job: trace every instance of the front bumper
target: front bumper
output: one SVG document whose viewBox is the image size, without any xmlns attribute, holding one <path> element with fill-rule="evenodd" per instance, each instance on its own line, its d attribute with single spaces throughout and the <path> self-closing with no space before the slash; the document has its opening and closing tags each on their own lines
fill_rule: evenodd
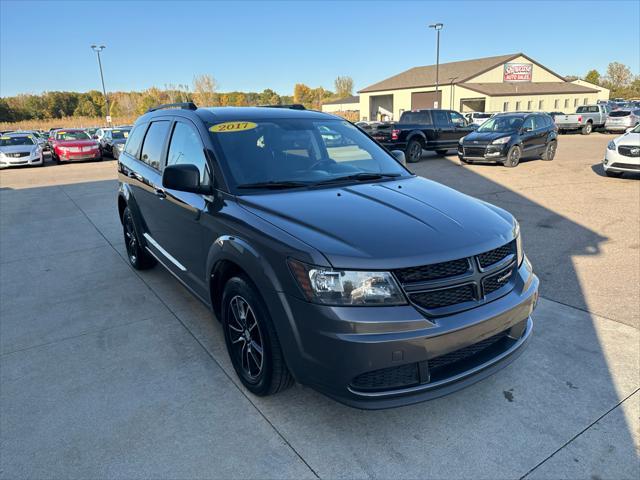
<svg viewBox="0 0 640 480">
<path fill-rule="evenodd" d="M 507 158 L 508 148 L 507 144 L 489 144 L 487 145 L 472 145 L 474 146 L 458 145 L 457 151 L 459 159 L 467 161 L 476 161 L 489 162 L 504 163 Z"/>
<path fill-rule="evenodd" d="M 70 152 L 64 153 L 60 152 L 60 153 L 56 152 L 58 156 L 61 161 L 75 161 L 96 160 L 101 158 L 102 156 L 99 150 L 93 152 Z"/>
<path fill-rule="evenodd" d="M 4 168 L 22 166 L 27 166 L 42 165 L 43 161 L 43 155 L 38 156 L 12 157 L 4 157 L 0 158 L 0 168 Z"/>
<path fill-rule="evenodd" d="M 640 172 L 640 157 L 633 157 L 620 154 L 617 150 L 611 150 L 607 149 L 605 155 L 603 162 L 603 167 L 605 171 L 624 172 Z"/>
<path fill-rule="evenodd" d="M 539 281 L 533 273 L 529 263 L 527 259 L 518 270 L 514 288 L 503 297 L 473 309 L 438 318 L 428 318 L 411 305 L 390 307 L 333 307 L 316 305 L 283 293 L 279 294 L 285 316 L 293 333 L 290 340 L 298 344 L 286 349 L 287 364 L 296 379 L 347 405 L 365 409 L 380 409 L 410 404 L 442 396 L 474 383 L 507 365 L 517 357 L 531 335 L 533 323 L 530 316 L 537 302 Z M 383 371 L 383 375 L 403 375 L 414 368 L 418 369 L 419 382 L 376 389 L 359 389 L 354 380 Z M 499 336 L 502 340 L 476 355 L 438 369 L 430 369 L 430 362 L 434 365 L 446 356 L 453 356 Z"/>
</svg>

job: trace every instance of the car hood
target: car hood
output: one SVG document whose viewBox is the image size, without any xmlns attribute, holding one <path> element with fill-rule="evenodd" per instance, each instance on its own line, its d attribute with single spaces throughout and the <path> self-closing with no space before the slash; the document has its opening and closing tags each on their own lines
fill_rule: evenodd
<svg viewBox="0 0 640 480">
<path fill-rule="evenodd" d="M 60 141 L 56 140 L 55 143 L 56 146 L 69 147 L 95 146 L 98 144 L 95 140 L 78 140 Z"/>
<path fill-rule="evenodd" d="M 244 208 L 318 250 L 337 268 L 370 269 L 390 269 L 434 263 L 470 256 L 501 246 L 514 238 L 514 220 L 508 212 L 437 183 L 420 177 L 412 177 L 404 180 L 352 185 L 342 187 L 241 196 L 237 200 Z"/>
<path fill-rule="evenodd" d="M 477 141 L 480 143 L 489 143 L 496 139 L 515 134 L 515 132 L 481 132 L 475 131 L 464 137 L 464 144 L 467 144 L 469 142 Z"/>
<path fill-rule="evenodd" d="M 640 146 L 640 133 L 634 133 L 628 132 L 614 139 L 614 143 L 617 145 L 623 145 Z"/>
<path fill-rule="evenodd" d="M 9 153 L 32 152 L 38 148 L 38 146 L 36 145 L 15 145 L 11 146 L 4 146 L 0 147 L 0 151 L 6 154 Z"/>
</svg>

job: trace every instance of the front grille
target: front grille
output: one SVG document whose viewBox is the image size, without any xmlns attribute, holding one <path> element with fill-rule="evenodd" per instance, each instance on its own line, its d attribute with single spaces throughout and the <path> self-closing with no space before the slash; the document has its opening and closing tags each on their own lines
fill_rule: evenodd
<svg viewBox="0 0 640 480">
<path fill-rule="evenodd" d="M 30 154 L 30 152 L 15 152 L 11 153 L 6 153 L 7 157 L 13 158 L 17 158 L 29 156 Z"/>
<path fill-rule="evenodd" d="M 411 267 L 394 271 L 400 283 L 408 283 L 435 280 L 463 274 L 469 270 L 469 263 L 467 259 L 459 259 L 457 260 L 416 267 Z"/>
<path fill-rule="evenodd" d="M 470 284 L 438 290 L 415 293 L 410 295 L 410 300 L 416 304 L 424 308 L 429 309 L 439 308 L 471 301 L 475 300 L 474 287 Z"/>
<path fill-rule="evenodd" d="M 630 146 L 620 145 L 622 146 L 618 146 L 618 153 L 625 156 L 632 157 L 639 157 L 640 155 L 640 146 Z"/>
<path fill-rule="evenodd" d="M 376 370 L 362 374 L 354 378 L 351 384 L 355 389 L 362 391 L 375 391 L 392 389 L 397 388 L 404 388 L 420 384 L 418 366 L 417 362 L 405 365 Z"/>
<path fill-rule="evenodd" d="M 487 295 L 493 292 L 498 290 L 508 284 L 510 279 L 513 274 L 513 270 L 509 269 L 490 276 L 483 279 L 483 286 L 484 294 Z"/>
<path fill-rule="evenodd" d="M 627 164 L 619 163 L 614 163 L 609 167 L 614 168 L 620 168 L 632 170 L 640 170 L 640 165 Z"/>
<path fill-rule="evenodd" d="M 513 241 L 503 246 L 487 252 L 481 254 L 477 256 L 480 266 L 484 268 L 488 267 L 502 260 L 512 253 L 515 253 L 515 243 Z"/>
<path fill-rule="evenodd" d="M 437 375 L 437 370 L 463 360 L 465 360 L 477 354 L 490 347 L 507 336 L 509 330 L 506 330 L 479 342 L 460 349 L 429 360 L 428 364 L 430 373 L 433 376 Z"/>
<path fill-rule="evenodd" d="M 486 147 L 463 147 L 464 154 L 465 156 L 478 157 L 484 157 L 486 151 Z"/>
</svg>

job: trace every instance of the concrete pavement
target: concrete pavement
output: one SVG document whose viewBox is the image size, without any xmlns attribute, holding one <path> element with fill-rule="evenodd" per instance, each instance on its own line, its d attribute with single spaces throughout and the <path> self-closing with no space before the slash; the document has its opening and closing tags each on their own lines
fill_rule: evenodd
<svg viewBox="0 0 640 480">
<path fill-rule="evenodd" d="M 220 326 L 210 313 L 167 273 L 160 268 L 140 273 L 128 268 L 115 205 L 114 162 L 0 172 L 0 478 L 150 478 L 391 478 L 635 478 L 639 475 L 640 337 L 632 304 L 611 294 L 607 304 L 589 291 L 600 283 L 576 257 L 622 265 L 630 251 L 619 227 L 602 228 L 579 216 L 588 209 L 570 196 L 578 191 L 564 186 L 565 202 L 556 201 L 547 170 L 569 168 L 560 162 L 502 171 L 490 166 L 457 167 L 451 159 L 426 159 L 413 168 L 431 177 L 443 175 L 449 184 L 462 183 L 471 193 L 515 211 L 523 225 L 528 252 L 539 271 L 549 272 L 551 283 L 535 314 L 535 331 L 530 346 L 514 364 L 474 386 L 438 400 L 399 409 L 371 412 L 349 409 L 301 385 L 270 398 L 256 398 L 242 388 L 227 357 Z M 546 191 L 538 199 L 525 181 L 530 168 L 541 169 Z M 611 182 L 595 173 L 594 184 L 586 188 L 593 195 L 603 195 L 595 182 Z M 629 206 L 632 221 L 638 215 L 639 204 Z M 639 185 L 622 181 L 627 194 Z M 622 291 L 638 295 L 637 285 Z M 608 249 L 604 238 L 620 247 Z M 553 229 L 538 225 L 544 218 Z M 598 314 L 587 311 L 597 304 Z"/>
</svg>

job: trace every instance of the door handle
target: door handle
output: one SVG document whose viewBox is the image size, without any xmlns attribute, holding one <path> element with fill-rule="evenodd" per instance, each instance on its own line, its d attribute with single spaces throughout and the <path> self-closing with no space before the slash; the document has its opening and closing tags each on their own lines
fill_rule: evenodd
<svg viewBox="0 0 640 480">
<path fill-rule="evenodd" d="M 143 180 L 142 176 L 136 173 L 136 172 L 131 171 L 128 173 L 128 177 L 136 180 L 141 181 Z"/>
<path fill-rule="evenodd" d="M 156 188 L 155 190 L 155 194 L 158 198 L 162 199 L 166 198 L 166 194 L 164 190 L 160 188 Z"/>
</svg>

